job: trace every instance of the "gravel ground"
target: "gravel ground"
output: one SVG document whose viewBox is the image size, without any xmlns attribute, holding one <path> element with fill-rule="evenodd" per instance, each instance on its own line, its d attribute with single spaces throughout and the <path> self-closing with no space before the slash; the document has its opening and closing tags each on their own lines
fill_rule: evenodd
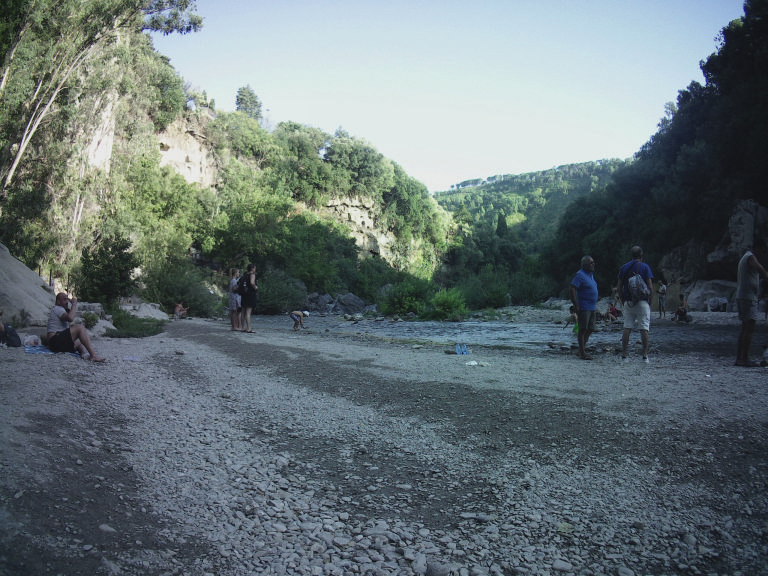
<svg viewBox="0 0 768 576">
<path fill-rule="evenodd" d="M 256 334 L 232 333 L 224 322 L 188 320 L 169 323 L 166 334 L 142 340 L 95 339 L 96 348 L 109 362 L 98 366 L 67 355 L 32 355 L 17 349 L 1 350 L 0 574 L 244 575 L 248 574 L 609 575 L 754 575 L 768 572 L 768 370 L 732 367 L 738 324 L 727 314 L 681 326 L 653 325 L 651 365 L 621 361 L 615 352 L 619 326 L 595 335 L 595 361 L 583 362 L 568 352 L 569 337 L 555 323 L 561 311 L 528 311 L 476 330 L 463 326 L 470 355 L 448 354 L 456 326 L 366 321 L 354 324 L 335 317 L 309 319 L 308 330 L 295 333 L 286 317 L 255 318 Z M 483 345 L 483 333 L 521 329 L 534 320 L 559 332 L 552 342 Z"/>
</svg>

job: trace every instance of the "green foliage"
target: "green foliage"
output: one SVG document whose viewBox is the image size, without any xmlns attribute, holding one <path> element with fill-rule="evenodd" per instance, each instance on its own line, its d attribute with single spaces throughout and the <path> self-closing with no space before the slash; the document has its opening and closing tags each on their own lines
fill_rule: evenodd
<svg viewBox="0 0 768 576">
<path fill-rule="evenodd" d="M 115 327 L 114 329 L 108 328 L 105 332 L 105 337 L 116 338 L 139 338 L 151 336 L 159 334 L 164 331 L 165 321 L 151 318 L 138 318 L 121 309 L 117 309 L 111 310 L 112 322 Z"/>
<path fill-rule="evenodd" d="M 210 276 L 205 270 L 197 267 L 189 260 L 185 258 L 176 258 L 163 263 L 159 259 L 143 270 L 140 280 L 143 285 L 143 296 L 145 300 L 160 303 L 163 308 L 170 313 L 177 303 L 183 303 L 185 307 L 189 307 L 189 315 L 200 317 L 210 317 L 215 314 L 219 305 L 218 298 L 215 294 Z"/>
<path fill-rule="evenodd" d="M 118 237 L 103 239 L 92 247 L 83 250 L 80 265 L 73 279 L 76 292 L 80 299 L 91 302 L 101 302 L 108 306 L 117 301 L 119 297 L 131 295 L 134 285 L 132 274 L 138 263 L 134 255 L 130 252 L 131 242 L 123 238 Z"/>
<path fill-rule="evenodd" d="M 507 306 L 511 289 L 509 272 L 505 268 L 497 269 L 490 264 L 483 267 L 478 274 L 466 275 L 457 282 L 456 286 L 462 295 L 467 305 L 474 310 L 490 307 L 497 308 Z"/>
<path fill-rule="evenodd" d="M 244 113 L 249 118 L 258 122 L 262 120 L 262 104 L 258 97 L 251 87 L 248 85 L 238 89 L 236 97 L 236 111 Z"/>
<path fill-rule="evenodd" d="M 221 156 L 229 150 L 245 162 L 251 161 L 257 168 L 265 168 L 275 161 L 278 153 L 278 148 L 270 134 L 262 128 L 257 120 L 243 112 L 219 113 L 216 118 L 208 127 L 206 131 L 211 142 Z"/>
<path fill-rule="evenodd" d="M 384 314 L 392 315 L 396 314 L 401 315 L 405 315 L 410 313 L 419 314 L 425 309 L 425 304 L 428 299 L 428 295 L 431 288 L 429 283 L 425 281 L 412 278 L 408 278 L 397 284 L 391 286 L 389 290 L 381 296 L 379 304 L 380 308 Z"/>
<path fill-rule="evenodd" d="M 259 296 L 257 309 L 258 313 L 273 314 L 283 313 L 303 307 L 307 296 L 306 288 L 301 281 L 288 275 L 284 270 L 269 270 L 260 277 L 258 283 L 259 288 L 258 292 Z"/>
<path fill-rule="evenodd" d="M 457 321 L 462 321 L 467 314 L 468 310 L 460 289 L 454 288 L 447 290 L 443 289 L 437 292 L 430 300 L 430 304 L 431 308 L 423 314 L 424 319 Z"/>
<path fill-rule="evenodd" d="M 96 313 L 90 312 L 86 312 L 82 314 L 83 325 L 89 330 L 94 328 L 98 322 L 99 319 Z"/>
</svg>

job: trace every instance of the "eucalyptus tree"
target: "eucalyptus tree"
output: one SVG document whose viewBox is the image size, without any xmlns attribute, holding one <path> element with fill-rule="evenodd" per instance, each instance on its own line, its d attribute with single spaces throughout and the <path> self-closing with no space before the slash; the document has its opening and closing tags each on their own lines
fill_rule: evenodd
<svg viewBox="0 0 768 576">
<path fill-rule="evenodd" d="M 101 49 L 118 42 L 129 31 L 156 31 L 164 34 L 196 32 L 202 25 L 202 18 L 196 14 L 196 3 L 191 0 L 42 0 L 12 0 L 9 22 L 1 30 L 0 46 L 5 50 L 0 78 L 0 189 L 3 197 L 13 184 L 20 164 L 36 134 L 48 116 L 56 110 L 57 99 L 84 67 Z"/>
</svg>

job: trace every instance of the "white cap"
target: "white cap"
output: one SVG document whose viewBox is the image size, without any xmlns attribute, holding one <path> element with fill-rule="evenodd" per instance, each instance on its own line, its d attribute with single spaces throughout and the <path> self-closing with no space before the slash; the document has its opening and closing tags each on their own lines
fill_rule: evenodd
<svg viewBox="0 0 768 576">
<path fill-rule="evenodd" d="M 303 315 L 307 317 L 309 317 L 310 313 L 307 311 L 303 311 Z"/>
</svg>

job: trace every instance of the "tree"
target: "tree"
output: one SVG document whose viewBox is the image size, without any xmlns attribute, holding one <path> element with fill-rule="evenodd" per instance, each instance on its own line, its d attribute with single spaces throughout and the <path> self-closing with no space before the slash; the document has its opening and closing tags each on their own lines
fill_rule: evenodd
<svg viewBox="0 0 768 576">
<path fill-rule="evenodd" d="M 129 30 L 151 30 L 169 34 L 173 32 L 185 33 L 198 30 L 202 24 L 201 18 L 195 14 L 196 4 L 189 0 L 108 0 L 102 2 L 81 2 L 77 0 L 29 0 L 20 7 L 15 1 L 10 29 L 14 34 L 3 39 L 2 46 L 6 48 L 0 87 L 0 142 L 4 152 L 0 157 L 0 187 L 4 197 L 11 185 L 20 163 L 37 131 L 45 119 L 55 108 L 58 97 L 83 65 L 104 47 L 120 41 L 122 33 Z"/>
<path fill-rule="evenodd" d="M 238 89 L 236 97 L 236 110 L 245 113 L 248 117 L 258 121 L 262 121 L 262 104 L 257 95 L 249 85 L 247 85 Z"/>
<path fill-rule="evenodd" d="M 134 286 L 132 278 L 133 271 L 138 266 L 138 262 L 134 254 L 130 252 L 131 242 L 123 238 L 118 237 L 110 239 L 105 239 L 90 248 L 84 250 L 81 257 L 81 268 L 75 276 L 75 281 L 77 293 L 83 300 L 93 302 L 102 302 L 106 304 L 112 304 L 121 296 L 129 296 Z"/>
</svg>

